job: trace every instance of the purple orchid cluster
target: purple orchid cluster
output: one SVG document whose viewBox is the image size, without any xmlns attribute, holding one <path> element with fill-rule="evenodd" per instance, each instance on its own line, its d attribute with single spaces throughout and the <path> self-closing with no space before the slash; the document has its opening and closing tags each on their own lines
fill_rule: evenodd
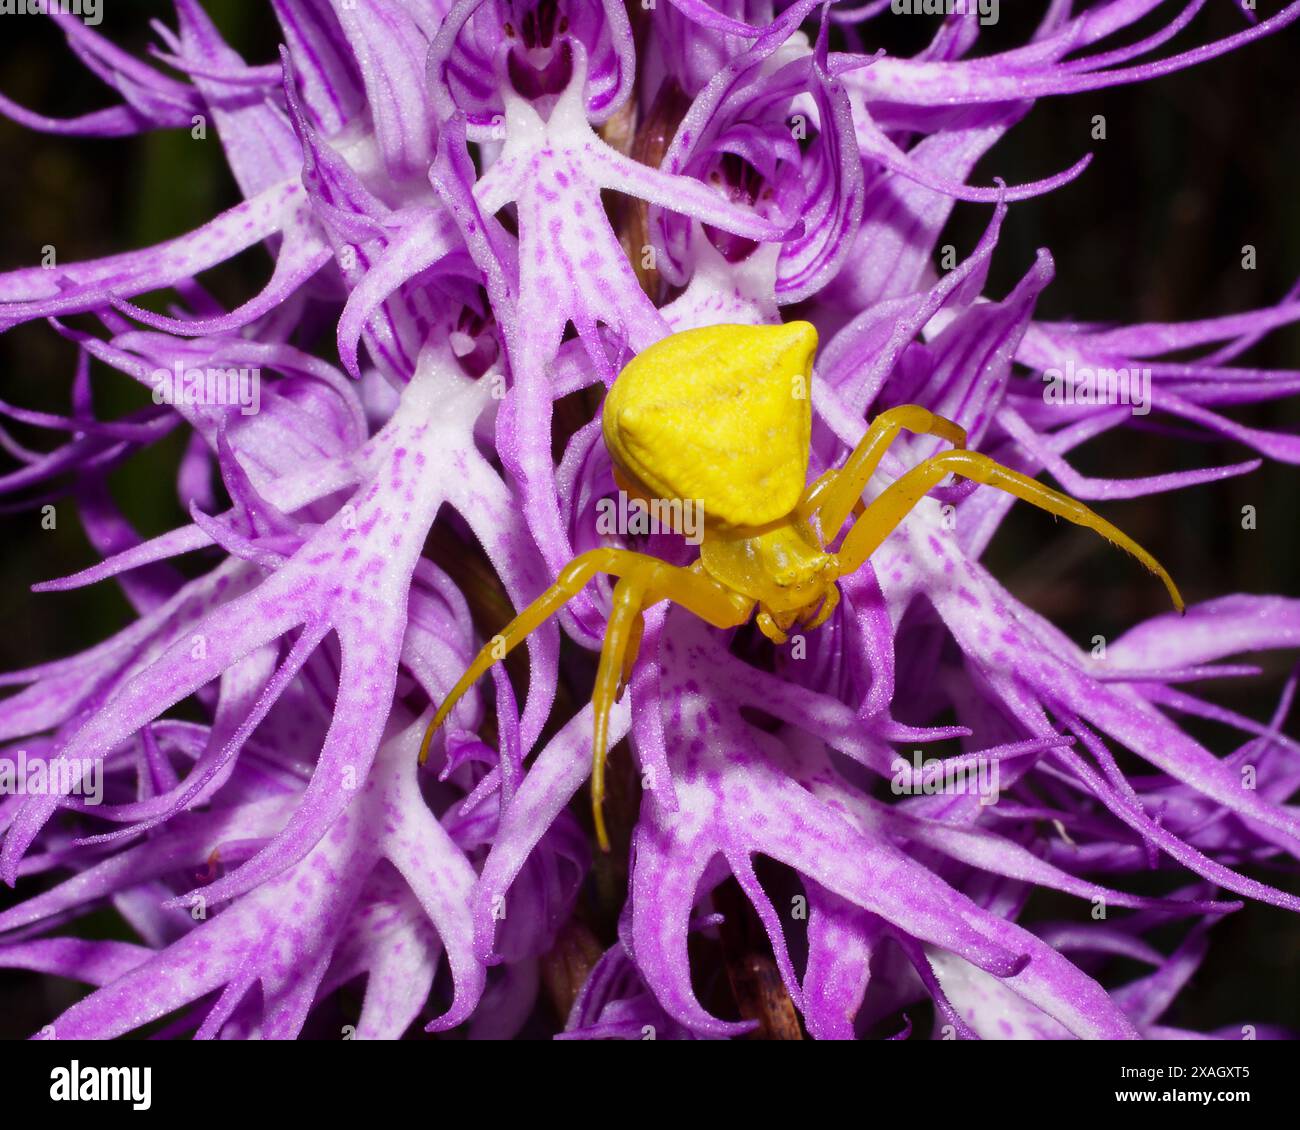
<svg viewBox="0 0 1300 1130">
<path fill-rule="evenodd" d="M 0 876 L 27 895 L 0 913 L 0 963 L 93 986 L 40 1035 L 104 1039 L 145 1027 L 168 1036 L 294 1038 L 348 999 L 347 1034 L 373 1039 L 457 1028 L 475 1037 L 721 1038 L 771 1022 L 732 1004 L 699 958 L 748 917 L 766 934 L 772 1007 L 815 1038 L 854 1038 L 931 1011 L 936 1038 L 1188 1037 L 1163 1019 L 1206 951 L 1209 927 L 1250 899 L 1300 911 L 1300 899 L 1243 871 L 1292 868 L 1300 849 L 1300 745 L 1280 733 L 1294 683 L 1271 720 L 1253 721 L 1182 688 L 1243 669 L 1222 659 L 1300 644 L 1300 600 L 1236 594 L 1151 618 L 1099 651 L 1083 649 L 1010 594 L 979 561 L 1013 499 L 969 484 L 934 491 L 843 587 L 834 617 L 787 647 L 713 629 L 668 603 L 652 608 L 629 689 L 610 720 L 626 794 L 611 797 L 615 855 L 594 852 L 583 790 L 591 769 L 591 675 L 611 592 L 602 578 L 527 641 L 526 665 L 471 692 L 417 766 L 424 726 L 483 642 L 579 552 L 619 543 L 687 564 L 691 548 L 671 533 L 618 537 L 597 529 L 601 503 L 615 493 L 597 396 L 636 352 L 688 327 L 805 318 L 818 327 L 811 476 L 839 463 L 882 409 L 917 402 L 964 425 L 974 448 L 1091 501 L 1143 497 L 1250 472 L 1261 460 L 1132 480 L 1085 477 L 1068 459 L 1088 439 L 1135 424 L 1133 406 L 1094 396 L 1045 397 L 1044 371 L 1149 371 L 1154 411 L 1278 461 L 1300 463 L 1300 437 L 1247 428 L 1220 410 L 1295 394 L 1300 374 L 1233 365 L 1265 333 L 1300 320 L 1300 300 L 1207 321 L 1115 328 L 1035 319 L 1054 264 L 1045 250 L 1005 298 L 983 293 L 1008 206 L 1072 181 L 1088 162 L 1029 184 L 969 185 L 972 169 L 1039 98 L 1139 82 L 1242 48 L 1300 18 L 1300 3 L 1180 54 L 1163 52 L 1205 4 L 1193 0 L 1136 42 L 1127 32 L 1160 17 L 1161 0 L 1050 1 L 1025 45 L 991 54 L 963 5 L 912 58 L 873 52 L 873 32 L 899 5 L 794 0 L 270 0 L 284 40 L 279 59 L 249 63 L 226 43 L 197 0 L 179 0 L 148 61 L 126 53 L 67 5 L 49 7 L 74 54 L 114 91 L 112 106 L 62 121 L 0 97 L 0 112 L 29 127 L 71 136 L 122 138 L 155 129 L 213 130 L 244 200 L 196 230 L 145 250 L 0 274 L 0 329 L 39 319 L 76 349 L 68 416 L 4 407 L 5 414 L 62 437 L 48 452 L 5 443 L 17 464 L 0 486 L 37 507 L 72 499 L 101 562 L 38 591 L 116 582 L 136 612 L 134 622 L 89 651 L 0 676 L 0 781 L 27 783 L 0 796 Z M 144 540 L 112 503 L 104 475 L 178 429 L 187 436 L 176 485 L 190 524 Z M 200 282 L 203 272 L 259 245 L 275 262 L 263 290 L 228 310 Z M 145 385 L 150 405 L 111 421 L 95 415 L 91 375 L 106 366 Z M 985 233 L 965 257 L 941 264 L 940 237 L 958 200 L 988 205 Z M 937 449 L 923 436 L 893 446 L 872 491 Z M 87 940 L 77 919 L 109 906 L 135 940 Z M 1020 924 L 1031 894 L 1071 895 L 1072 917 Z M 1209 718 L 1241 736 L 1236 748 L 1210 752 L 1183 720 Z M 256 398 L 187 377 L 253 373 Z M 977 767 L 998 791 L 932 788 Z M 1117 984 L 1103 975 L 1117 957 L 1144 971 Z M 171 560 L 191 553 L 212 566 L 188 578 Z M 137 303 L 167 292 L 166 314 Z"/>
</svg>

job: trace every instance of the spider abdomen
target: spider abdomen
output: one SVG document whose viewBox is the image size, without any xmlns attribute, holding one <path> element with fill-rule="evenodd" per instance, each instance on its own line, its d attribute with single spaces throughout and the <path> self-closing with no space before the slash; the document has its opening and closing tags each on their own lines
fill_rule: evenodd
<svg viewBox="0 0 1300 1130">
<path fill-rule="evenodd" d="M 615 463 L 651 497 L 689 499 L 702 504 L 706 521 L 716 528 L 762 526 L 788 516 L 805 488 L 811 427 L 809 391 L 817 333 L 808 322 L 793 322 L 774 326 L 713 326 L 677 333 L 644 350 L 625 367 L 609 391 L 603 407 L 602 426 L 606 445 Z"/>
</svg>

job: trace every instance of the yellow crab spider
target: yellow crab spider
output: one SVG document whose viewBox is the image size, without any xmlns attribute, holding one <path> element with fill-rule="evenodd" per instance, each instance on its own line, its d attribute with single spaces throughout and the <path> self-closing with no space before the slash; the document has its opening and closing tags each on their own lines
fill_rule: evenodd
<svg viewBox="0 0 1300 1130">
<path fill-rule="evenodd" d="M 626 685 L 640 645 L 643 609 L 670 599 L 719 629 L 741 626 L 754 614 L 761 632 L 780 645 L 793 627 L 813 629 L 828 619 L 838 600 L 837 579 L 858 569 L 927 493 L 950 473 L 995 487 L 1099 534 L 1133 555 L 1162 580 L 1179 612 L 1184 604 L 1172 579 L 1151 554 L 1085 505 L 977 452 L 966 450 L 964 428 L 917 405 L 896 406 L 877 417 L 847 461 L 806 486 L 811 427 L 810 380 L 818 334 L 808 322 L 771 326 L 721 325 L 675 333 L 643 351 L 622 370 L 603 403 L 602 429 L 619 487 L 641 501 L 692 499 L 704 512 L 699 558 L 690 567 L 677 567 L 640 552 L 610 547 L 589 550 L 569 562 L 552 585 L 482 649 L 438 709 L 421 743 L 420 762 L 426 759 L 430 740 L 458 700 L 480 676 L 577 594 L 597 572 L 617 577 L 593 695 L 592 803 L 596 835 L 603 851 L 610 847 L 602 813 L 609 712 Z M 861 496 L 886 449 L 901 431 L 941 437 L 954 447 L 911 468 L 864 507 Z M 830 550 L 849 516 L 856 515 L 837 550 Z"/>
</svg>

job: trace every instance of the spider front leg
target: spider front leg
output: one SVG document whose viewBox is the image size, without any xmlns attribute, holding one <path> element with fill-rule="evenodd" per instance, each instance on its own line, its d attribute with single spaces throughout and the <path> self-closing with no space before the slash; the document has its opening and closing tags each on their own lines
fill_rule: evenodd
<svg viewBox="0 0 1300 1130">
<path fill-rule="evenodd" d="M 555 582 L 484 646 L 439 707 L 425 733 L 418 758 L 423 765 L 433 736 L 464 693 L 495 663 L 503 659 L 532 632 L 573 598 L 598 571 L 620 577 L 615 589 L 593 696 L 593 814 L 597 837 L 603 851 L 610 849 L 602 814 L 609 713 L 631 671 L 640 642 L 641 611 L 647 606 L 669 598 L 717 628 L 734 627 L 748 620 L 754 602 L 723 586 L 700 571 L 672 566 L 652 556 L 607 546 L 580 554 L 563 569 Z"/>
<path fill-rule="evenodd" d="M 811 486 L 799 506 L 800 516 L 808 519 L 816 512 L 824 544 L 831 543 L 849 516 L 861 503 L 861 496 L 887 449 L 902 431 L 939 436 L 962 449 L 966 444 L 966 432 L 961 426 L 918 405 L 902 405 L 881 413 L 872 423 L 857 446 L 841 468 L 828 471 Z"/>
<path fill-rule="evenodd" d="M 593 557 L 599 550 L 575 558 L 560 574 L 555 582 L 512 620 L 501 632 L 486 643 L 439 706 L 424 735 L 419 752 L 419 764 L 425 763 L 433 736 L 445 721 L 450 712 L 469 689 L 494 663 L 504 659 L 509 653 L 577 594 L 600 568 L 600 562 Z"/>
<path fill-rule="evenodd" d="M 605 771 L 608 758 L 608 729 L 609 715 L 633 666 L 640 643 L 643 601 L 647 590 L 647 578 L 639 571 L 619 580 L 614 591 L 593 694 L 593 744 L 591 781 L 594 830 L 602 852 L 611 849 L 603 814 L 603 802 L 605 791 Z"/>
<path fill-rule="evenodd" d="M 1169 574 L 1151 554 L 1112 524 L 1083 504 L 995 461 L 983 454 L 964 450 L 943 452 L 917 465 L 894 482 L 875 499 L 845 537 L 837 557 L 842 575 L 854 571 L 868 559 L 928 491 L 950 473 L 999 489 L 1080 526 L 1091 529 L 1136 558 L 1162 580 L 1178 612 L 1185 610 L 1182 597 Z"/>
<path fill-rule="evenodd" d="M 625 572 L 615 588 L 593 694 L 592 808 L 594 829 L 601 851 L 610 851 L 610 843 L 603 815 L 606 764 L 608 759 L 608 720 L 613 704 L 619 700 L 631 674 L 642 637 L 644 608 L 668 598 L 717 628 L 729 628 L 746 622 L 755 602 L 725 587 L 701 571 L 671 566 L 655 558 L 612 549 L 601 552 L 641 559 Z M 604 572 L 622 572 L 614 567 L 606 567 Z"/>
</svg>

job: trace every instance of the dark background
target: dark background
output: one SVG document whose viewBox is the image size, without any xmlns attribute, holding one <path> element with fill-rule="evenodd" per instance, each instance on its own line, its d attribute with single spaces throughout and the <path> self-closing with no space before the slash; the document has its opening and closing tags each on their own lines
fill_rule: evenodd
<svg viewBox="0 0 1300 1130">
<path fill-rule="evenodd" d="M 1208 317 L 1273 305 L 1300 276 L 1300 113 L 1296 77 L 1300 29 L 1293 28 L 1185 73 L 1111 90 L 1043 100 L 977 168 L 972 183 L 1022 182 L 1058 172 L 1092 149 L 1096 160 L 1078 181 L 1046 197 L 1013 205 L 995 257 L 988 293 L 1001 298 L 1028 269 L 1039 246 L 1053 251 L 1058 275 L 1038 304 L 1039 318 L 1124 322 Z M 0 119 L 0 270 L 35 264 L 48 243 L 64 263 L 149 245 L 197 226 L 239 199 L 213 131 L 201 142 L 182 130 L 120 140 L 65 139 L 38 134 Z M 1269 463 L 1252 475 L 1156 498 L 1103 504 L 1104 513 L 1170 566 L 1190 603 L 1234 592 L 1300 594 L 1296 502 L 1300 468 Z M 993 543 L 986 561 L 1014 592 L 1083 644 L 1099 633 L 1111 640 L 1144 616 L 1163 611 L 1161 590 L 1091 535 L 1016 506 Z M 65 656 L 109 635 L 130 619 L 128 607 L 112 584 L 60 595 L 32 596 L 31 583 L 85 567 L 95 559 L 67 503 L 54 531 L 43 531 L 37 513 L 0 514 L 0 670 Z M 1253 903 L 1214 929 L 1210 955 L 1167 1022 L 1205 1028 L 1246 1020 L 1300 1026 L 1300 919 Z M 33 110 L 56 116 L 76 116 L 111 100 L 44 18 L 15 16 L 0 20 L 0 91 Z M 1230 443 L 1127 431 L 1096 440 L 1070 457 L 1084 474 L 1132 477 L 1243 460 L 1253 453 Z M 66 413 L 75 352 L 41 322 L 0 336 L 4 402 Z M 147 537 L 185 521 L 173 484 L 181 437 L 172 436 L 110 476 L 118 504 Z M 75 993 L 71 985 L 0 972 L 0 1036 L 25 1036 Z M 252 63 L 272 60 L 278 33 L 268 8 L 242 0 L 204 0 L 226 37 Z M 1259 719 L 1270 715 L 1294 654 L 1260 655 L 1265 677 L 1194 689 Z M 170 5 L 159 0 L 108 1 L 100 31 L 143 58 L 150 16 L 175 24 Z M 216 296 L 233 305 L 262 286 L 271 262 L 258 248 L 204 276 Z M 1244 26 L 1231 2 L 1213 3 L 1162 54 L 1230 34 Z M 1045 4 L 1003 0 L 1001 24 L 989 30 L 987 50 L 1023 43 Z M 1300 370 L 1300 328 L 1273 333 L 1236 364 Z M 95 368 L 96 409 L 109 418 L 146 401 L 144 392 L 116 372 Z M 932 20 L 877 19 L 869 45 L 910 53 L 926 39 Z M 1300 425 L 1300 403 L 1294 400 L 1229 412 L 1247 424 L 1296 431 Z M 945 238 L 965 254 L 987 222 L 987 207 L 961 204 Z M 1168 5 L 1122 41 L 1138 39 L 1179 9 Z M 43 448 L 50 437 L 15 426 L 19 440 Z M 1257 507 L 1258 529 L 1241 530 L 1241 507 Z M 1106 116 L 1108 139 L 1090 138 L 1093 114 Z M 1257 270 L 1241 269 L 1242 245 L 1257 247 Z M 1220 754 L 1230 748 L 1223 732 L 1204 735 Z"/>
</svg>

